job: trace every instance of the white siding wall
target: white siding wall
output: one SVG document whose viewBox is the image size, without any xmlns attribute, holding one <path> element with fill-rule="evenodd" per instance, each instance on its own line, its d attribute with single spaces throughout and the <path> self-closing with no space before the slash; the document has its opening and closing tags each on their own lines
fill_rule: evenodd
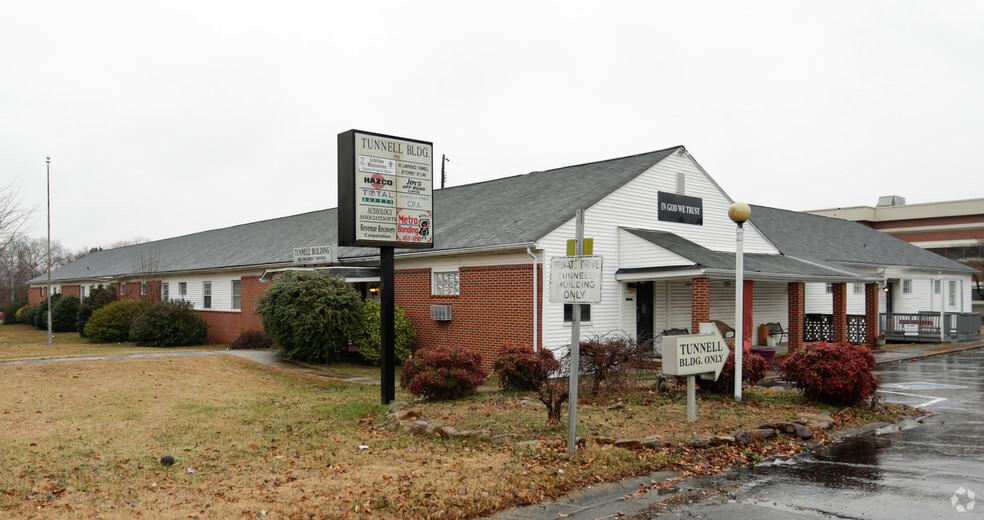
<svg viewBox="0 0 984 520">
<path fill-rule="evenodd" d="M 643 262 L 642 253 L 634 252 L 631 240 L 620 249 L 620 242 L 625 235 L 617 233 L 620 226 L 669 231 L 712 250 L 735 251 L 735 225 L 726 214 L 732 202 L 689 157 L 674 153 L 592 207 L 585 211 L 585 237 L 594 239 L 594 254 L 604 256 L 604 285 L 601 303 L 592 305 L 591 322 L 582 324 L 582 338 L 623 330 L 634 334 L 635 307 L 625 300 L 627 292 L 625 285 L 615 281 L 614 273 L 621 265 L 620 254 L 624 254 L 638 267 Z M 686 175 L 686 195 L 702 198 L 703 204 L 703 226 L 658 221 L 657 191 L 676 192 L 678 172 Z M 544 346 L 559 347 L 570 343 L 570 327 L 563 323 L 563 305 L 549 303 L 547 290 L 542 299 Z M 549 258 L 566 255 L 566 241 L 575 235 L 575 223 L 573 219 L 541 239 L 539 246 L 543 253 L 545 278 L 549 281 Z M 690 288 L 682 283 L 668 287 L 671 303 L 668 313 L 673 326 L 690 327 Z M 776 249 L 750 224 L 745 226 L 744 251 L 751 253 L 777 253 Z M 652 251 L 652 245 L 637 241 L 636 245 Z M 666 316 L 666 291 L 664 287 L 662 305 Z M 660 305 L 660 288 L 655 289 L 658 310 Z"/>
<path fill-rule="evenodd" d="M 660 247 L 656 246 L 650 242 L 624 230 L 618 230 L 618 243 L 619 249 L 618 260 L 620 268 L 650 267 L 660 265 L 673 266 L 694 265 L 694 262 Z"/>
<path fill-rule="evenodd" d="M 202 275 L 181 275 L 162 278 L 162 282 L 169 283 L 169 297 L 174 300 L 183 299 L 193 303 L 195 310 L 201 310 L 239 312 L 239 309 L 232 309 L 232 280 L 239 280 L 245 273 L 237 272 L 217 273 Z M 206 281 L 211 281 L 211 306 L 208 310 L 203 307 L 203 288 Z M 179 294 L 179 282 L 187 282 L 187 295 L 183 298 Z M 259 273 L 248 273 L 254 275 Z"/>
</svg>

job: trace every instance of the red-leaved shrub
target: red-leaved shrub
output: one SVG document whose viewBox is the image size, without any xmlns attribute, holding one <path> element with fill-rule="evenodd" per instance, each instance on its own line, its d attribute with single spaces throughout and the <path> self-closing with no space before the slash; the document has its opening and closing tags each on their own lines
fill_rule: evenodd
<svg viewBox="0 0 984 520">
<path fill-rule="evenodd" d="M 507 343 L 500 350 L 499 355 L 493 366 L 493 370 L 499 377 L 499 386 L 505 390 L 522 391 L 536 391 L 546 382 L 552 372 L 559 370 L 560 364 L 551 351 L 543 348 L 535 352 L 532 346 L 526 345 L 516 345 Z"/>
<path fill-rule="evenodd" d="M 876 366 L 875 358 L 866 347 L 845 343 L 835 343 L 817 342 L 808 344 L 803 348 L 786 357 L 779 365 L 780 374 L 787 381 L 802 389 L 808 398 L 831 404 L 855 404 L 870 397 L 879 387 L 879 379 L 873 372 Z"/>
<path fill-rule="evenodd" d="M 485 374 L 481 367 L 481 356 L 476 351 L 459 347 L 430 347 L 416 351 L 404 364 L 401 377 L 401 386 L 413 395 L 420 396 L 430 400 L 444 400 L 461 398 L 468 395 L 485 380 Z"/>
<path fill-rule="evenodd" d="M 765 377 L 769 366 L 763 357 L 751 351 L 751 347 L 747 346 L 743 349 L 742 362 L 742 384 L 754 385 Z M 735 358 L 734 347 L 731 350 L 720 375 L 716 381 L 699 380 L 700 388 L 715 393 L 728 393 L 734 390 L 735 378 Z"/>
</svg>

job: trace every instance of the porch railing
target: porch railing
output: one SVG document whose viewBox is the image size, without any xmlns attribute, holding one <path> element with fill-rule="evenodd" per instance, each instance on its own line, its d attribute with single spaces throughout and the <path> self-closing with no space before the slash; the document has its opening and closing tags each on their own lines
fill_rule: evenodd
<svg viewBox="0 0 984 520">
<path fill-rule="evenodd" d="M 946 341 L 966 341 L 980 338 L 981 320 L 981 313 L 944 313 L 942 318 L 940 312 L 920 312 L 916 313 L 880 313 L 879 318 L 879 331 L 885 335 L 887 340 L 894 341 L 935 342 Z"/>
</svg>

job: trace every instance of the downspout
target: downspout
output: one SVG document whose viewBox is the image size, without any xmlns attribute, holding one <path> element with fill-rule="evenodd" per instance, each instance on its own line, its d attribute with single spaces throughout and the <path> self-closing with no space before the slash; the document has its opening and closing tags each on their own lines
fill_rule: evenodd
<svg viewBox="0 0 984 520">
<path fill-rule="evenodd" d="M 539 351 L 538 344 L 537 324 L 538 310 L 538 288 L 537 259 L 536 255 L 532 252 L 531 248 L 527 247 L 526 251 L 531 257 L 533 261 L 532 266 L 533 264 L 533 344 L 534 352 Z"/>
</svg>

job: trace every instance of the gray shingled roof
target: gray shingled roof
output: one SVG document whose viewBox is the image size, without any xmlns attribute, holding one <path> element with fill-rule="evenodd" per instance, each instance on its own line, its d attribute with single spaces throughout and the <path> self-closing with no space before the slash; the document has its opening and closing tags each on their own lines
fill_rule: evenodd
<svg viewBox="0 0 984 520">
<path fill-rule="evenodd" d="M 783 255 L 746 253 L 743 258 L 743 268 L 748 278 L 792 278 L 822 280 L 843 280 L 874 281 L 877 277 L 860 271 L 839 265 L 834 265 L 820 259 L 812 258 L 807 261 Z M 667 250 L 687 259 L 692 263 L 675 266 L 659 266 L 660 271 L 674 268 L 685 269 L 697 267 L 707 269 L 734 272 L 736 264 L 734 253 L 714 251 L 672 233 L 663 231 L 622 228 L 626 231 Z M 653 268 L 642 268 L 619 269 L 618 274 L 653 271 Z"/>
<path fill-rule="evenodd" d="M 831 262 L 854 264 L 867 264 L 875 266 L 901 266 L 973 273 L 974 269 L 856 222 L 792 211 L 752 205 L 750 221 L 785 255 L 807 259 L 819 259 Z"/>
<path fill-rule="evenodd" d="M 435 235 L 435 250 L 449 250 L 533 243 L 573 217 L 577 208 L 588 208 L 682 147 L 677 147 L 621 158 L 567 167 L 434 191 Z M 337 208 L 262 221 L 97 252 L 52 272 L 52 280 L 74 280 L 132 274 L 145 271 L 148 263 L 157 265 L 151 269 L 156 272 L 187 272 L 242 267 L 271 267 L 291 264 L 293 247 L 337 242 Z M 341 260 L 379 255 L 377 248 L 340 248 L 339 256 Z M 43 276 L 31 281 L 40 282 Z"/>
</svg>

